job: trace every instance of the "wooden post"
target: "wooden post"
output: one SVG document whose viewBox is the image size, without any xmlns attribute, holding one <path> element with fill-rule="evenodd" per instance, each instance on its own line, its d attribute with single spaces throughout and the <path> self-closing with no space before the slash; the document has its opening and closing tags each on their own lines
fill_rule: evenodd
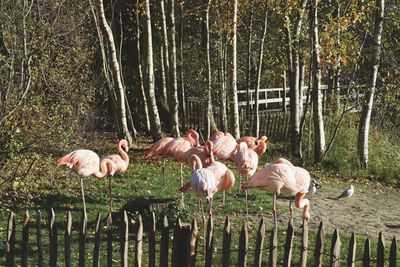
<svg viewBox="0 0 400 267">
<path fill-rule="evenodd" d="M 231 238 L 232 238 L 231 231 L 231 227 L 230 222 L 228 217 L 226 217 L 224 225 L 223 239 L 222 254 L 222 266 L 225 267 L 229 267 L 230 265 L 230 256 Z"/>
<path fill-rule="evenodd" d="M 286 238 L 285 244 L 284 257 L 283 266 L 287 267 L 291 266 L 291 258 L 293 242 L 294 232 L 292 219 L 290 219 L 288 223 L 287 233 Z"/>
<path fill-rule="evenodd" d="M 283 86 L 282 103 L 282 111 L 286 113 L 287 113 L 286 100 L 286 93 L 287 79 L 286 70 L 284 70 L 283 75 Z"/>
<path fill-rule="evenodd" d="M 38 267 L 42 267 L 43 265 L 43 247 L 41 237 L 41 213 L 39 209 L 37 212 L 36 223 L 37 241 L 38 260 Z"/>
<path fill-rule="evenodd" d="M 101 233 L 101 218 L 99 212 L 97 215 L 95 230 L 94 244 L 93 263 L 93 267 L 100 267 L 100 251 Z"/>
<path fill-rule="evenodd" d="M 247 266 L 247 260 L 248 240 L 248 229 L 246 220 L 244 224 L 242 227 L 239 238 L 238 258 L 238 267 L 245 266 Z"/>
<path fill-rule="evenodd" d="M 112 219 L 112 215 L 110 212 L 107 218 L 107 224 L 106 228 L 107 234 L 107 266 L 110 267 L 113 265 L 113 259 L 112 261 L 113 253 L 113 244 L 112 246 L 113 238 L 113 230 Z"/>
<path fill-rule="evenodd" d="M 161 233 L 160 252 L 160 267 L 168 267 L 168 261 L 169 241 L 169 225 L 168 220 L 166 216 L 164 216 L 163 225 L 163 227 Z"/>
<path fill-rule="evenodd" d="M 189 243 L 189 250 L 190 248 L 189 257 L 189 266 L 192 267 L 196 266 L 197 247 L 198 234 L 199 234 L 196 220 L 194 219 L 192 220 L 191 229 Z"/>
<path fill-rule="evenodd" d="M 212 265 L 213 249 L 214 243 L 214 239 L 213 232 L 214 228 L 212 216 L 210 216 L 208 220 L 207 226 L 206 243 L 205 242 L 206 247 L 205 252 L 206 250 L 205 259 L 205 267 L 211 267 Z"/>
<path fill-rule="evenodd" d="M 142 219 L 141 215 L 139 215 L 137 223 L 136 243 L 135 248 L 135 267 L 140 267 L 142 263 L 142 256 L 143 230 L 143 226 Z"/>
<path fill-rule="evenodd" d="M 378 242 L 377 249 L 377 267 L 384 267 L 385 263 L 385 254 L 384 256 L 385 251 L 385 247 L 383 233 L 381 232 L 379 232 Z"/>
<path fill-rule="evenodd" d="M 128 244 L 129 228 L 128 219 L 126 211 L 124 210 L 122 214 L 122 217 L 120 229 L 120 244 L 121 262 L 121 266 L 127 267 L 128 265 Z"/>
<path fill-rule="evenodd" d="M 363 267 L 370 267 L 371 265 L 371 259 L 370 244 L 370 240 L 368 237 L 365 241 L 364 247 L 363 262 Z"/>
<path fill-rule="evenodd" d="M 268 262 L 269 262 L 268 266 L 273 267 L 277 266 L 277 249 L 278 245 L 277 232 L 277 227 L 276 223 L 272 229 L 272 230 L 270 238 L 269 249 L 269 258 Z"/>
<path fill-rule="evenodd" d="M 72 223 L 72 216 L 70 211 L 68 211 L 67 214 L 67 219 L 64 236 L 64 254 L 65 266 L 71 266 L 71 241 Z"/>
<path fill-rule="evenodd" d="M 389 263 L 389 267 L 396 267 L 397 265 L 397 250 L 398 250 L 396 237 L 394 236 L 392 240 L 390 248 Z"/>
<path fill-rule="evenodd" d="M 58 263 L 57 262 L 57 247 L 58 243 L 57 238 L 57 227 L 55 223 L 55 213 L 53 209 L 53 208 L 50 209 L 49 218 L 49 251 L 50 255 L 49 256 L 49 266 L 52 266 L 56 267 Z"/>
<path fill-rule="evenodd" d="M 22 226 L 22 234 L 21 253 L 21 265 L 22 267 L 26 267 L 28 266 L 29 250 L 29 235 L 30 221 L 29 223 L 30 218 L 28 210 L 26 210 L 24 216 Z"/>
<path fill-rule="evenodd" d="M 79 267 L 85 267 L 86 257 L 86 244 L 87 224 L 87 216 L 85 208 L 82 212 L 80 225 L 79 240 Z"/>
<path fill-rule="evenodd" d="M 258 228 L 256 241 L 255 248 L 254 261 L 253 266 L 256 266 L 261 267 L 262 265 L 262 254 L 264 246 L 265 230 L 265 225 L 264 218 L 262 218 L 259 223 L 259 228 Z"/>
<path fill-rule="evenodd" d="M 6 253 L 5 251 L 6 257 L 6 265 L 7 267 L 12 266 L 14 266 L 15 250 L 15 216 L 14 214 L 11 210 L 9 215 L 7 229 L 6 250 Z"/>
<path fill-rule="evenodd" d="M 340 267 L 340 252 L 341 244 L 338 229 L 335 229 L 332 239 L 331 252 L 330 266 L 333 267 Z"/>
<path fill-rule="evenodd" d="M 308 226 L 308 222 L 307 220 L 303 220 L 302 238 L 301 253 L 300 263 L 300 267 L 306 267 L 307 265 L 308 246 L 308 233 L 309 231 Z"/>
<path fill-rule="evenodd" d="M 156 227 L 155 214 L 153 211 L 151 215 L 150 226 L 148 231 L 149 249 L 149 267 L 155 267 L 156 253 Z"/>
<path fill-rule="evenodd" d="M 356 248 L 357 248 L 356 240 L 355 235 L 356 234 L 352 233 L 351 238 L 349 243 L 349 247 L 347 261 L 347 267 L 354 267 L 355 265 Z"/>
<path fill-rule="evenodd" d="M 314 254 L 314 265 L 312 266 L 318 267 L 322 266 L 323 252 L 324 234 L 325 234 L 324 225 L 322 221 L 319 226 L 317 234 L 316 239 Z"/>
</svg>

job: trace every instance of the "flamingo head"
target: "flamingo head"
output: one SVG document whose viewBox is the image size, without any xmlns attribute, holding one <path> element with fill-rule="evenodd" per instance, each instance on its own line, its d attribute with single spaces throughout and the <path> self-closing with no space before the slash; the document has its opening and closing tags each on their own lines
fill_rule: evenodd
<svg viewBox="0 0 400 267">
<path fill-rule="evenodd" d="M 127 140 L 123 139 L 119 141 L 118 146 L 124 149 L 125 152 L 128 152 L 129 150 L 128 144 Z"/>
<path fill-rule="evenodd" d="M 195 130 L 191 129 L 185 134 L 186 139 L 187 137 L 191 143 L 194 147 L 199 146 L 199 135 Z"/>
</svg>

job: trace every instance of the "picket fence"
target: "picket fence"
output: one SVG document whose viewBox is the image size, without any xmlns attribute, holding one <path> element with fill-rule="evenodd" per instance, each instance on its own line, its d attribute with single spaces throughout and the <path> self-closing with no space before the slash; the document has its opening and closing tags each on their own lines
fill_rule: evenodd
<svg viewBox="0 0 400 267">
<path fill-rule="evenodd" d="M 128 262 L 134 262 L 134 266 L 194 266 L 198 265 L 211 266 L 245 266 L 249 265 L 256 266 L 327 266 L 386 266 L 393 267 L 397 266 L 398 249 L 396 237 L 392 239 L 389 251 L 385 255 L 385 242 L 381 232 L 378 237 L 376 257 L 371 258 L 371 238 L 366 238 L 362 256 L 357 258 L 356 251 L 357 244 L 355 234 L 352 234 L 348 245 L 347 258 L 341 256 L 341 242 L 338 229 L 333 232 L 329 251 L 326 245 L 324 223 L 320 223 L 315 241 L 314 251 L 310 251 L 308 239 L 309 228 L 306 222 L 302 225 L 300 257 L 299 262 L 292 262 L 294 231 L 292 220 L 288 223 L 284 245 L 278 247 L 278 233 L 276 224 L 272 227 L 268 242 L 266 235 L 266 223 L 264 219 L 260 220 L 255 240 L 254 249 L 249 249 L 249 234 L 246 221 L 242 226 L 239 237 L 238 245 L 232 248 L 232 231 L 228 216 L 225 221 L 222 240 L 222 249 L 217 248 L 221 253 L 220 262 L 214 263 L 216 247 L 213 218 L 209 218 L 207 222 L 205 239 L 203 249 L 199 249 L 199 230 L 195 219 L 189 224 L 182 223 L 179 219 L 172 227 L 165 216 L 159 235 L 161 240 L 157 241 L 156 224 L 154 213 L 151 214 L 150 222 L 146 228 L 147 236 L 144 240 L 144 226 L 140 214 L 135 222 L 133 227 L 125 211 L 122 211 L 120 223 L 113 226 L 111 214 L 107 216 L 106 230 L 107 239 L 102 241 L 101 234 L 103 234 L 100 215 L 97 216 L 94 229 L 93 252 L 91 259 L 93 266 L 113 266 L 113 241 L 119 241 L 120 266 L 128 266 Z M 62 265 L 71 266 L 72 257 L 73 240 L 71 236 L 73 223 L 71 213 L 67 211 L 67 217 L 64 229 L 64 257 L 59 257 L 58 230 L 54 209 L 49 211 L 48 225 L 49 248 L 46 252 L 43 248 L 41 217 L 41 212 L 37 212 L 36 223 L 32 223 L 28 212 L 26 210 L 22 223 L 22 232 L 20 242 L 16 242 L 16 218 L 13 212 L 9 214 L 5 244 L 5 266 L 15 266 L 20 256 L 20 266 L 28 266 L 29 259 L 32 246 L 37 246 L 37 261 L 36 266 L 44 266 L 44 257 L 48 257 L 48 266 L 58 266 Z M 79 226 L 78 244 L 79 250 L 79 266 L 84 266 L 89 263 L 86 255 L 88 232 L 86 215 L 82 214 Z M 105 262 L 100 263 L 100 252 L 101 242 L 105 242 L 107 250 Z M 36 232 L 35 245 L 30 237 L 31 223 L 36 225 Z M 143 244 L 145 239 L 148 243 L 147 258 L 144 262 Z M 128 242 L 134 242 L 134 251 L 129 252 Z M 233 253 L 237 253 L 237 262 L 231 262 Z M 204 252 L 204 262 L 199 260 L 197 256 Z M 248 261 L 249 252 L 253 253 L 253 262 Z M 278 261 L 278 254 L 283 256 L 283 260 Z M 170 236 L 172 232 L 172 245 L 170 248 Z M 115 236 L 115 228 L 117 228 L 119 235 Z M 278 249 L 283 249 L 283 254 L 278 253 Z M 129 229 L 134 229 L 133 233 L 129 234 Z M 329 262 L 321 262 L 329 257 Z M 155 250 L 158 243 L 159 249 Z M 19 255 L 16 252 L 18 247 Z"/>
</svg>

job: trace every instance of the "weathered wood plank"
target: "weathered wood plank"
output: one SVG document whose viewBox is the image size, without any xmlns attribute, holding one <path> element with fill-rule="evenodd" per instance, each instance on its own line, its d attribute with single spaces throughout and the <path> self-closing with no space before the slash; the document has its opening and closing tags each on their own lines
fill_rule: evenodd
<svg viewBox="0 0 400 267">
<path fill-rule="evenodd" d="M 288 223 L 288 225 L 286 237 L 284 252 L 284 258 L 283 265 L 284 267 L 288 267 L 291 266 L 291 259 L 294 235 L 293 222 L 291 218 Z"/>
<path fill-rule="evenodd" d="M 160 267 L 168 267 L 168 261 L 169 241 L 169 225 L 168 220 L 166 216 L 164 216 L 163 225 L 163 227 L 161 231 L 160 253 Z"/>
<path fill-rule="evenodd" d="M 371 265 L 371 257 L 370 244 L 370 240 L 368 237 L 365 241 L 364 247 L 363 260 L 363 267 L 370 267 Z"/>
<path fill-rule="evenodd" d="M 308 222 L 307 220 L 303 220 L 302 237 L 300 261 L 300 266 L 302 267 L 306 267 L 307 265 L 308 247 L 308 241 L 309 231 Z"/>
<path fill-rule="evenodd" d="M 385 265 L 385 254 L 384 256 L 385 250 L 385 244 L 384 237 L 382 232 L 380 232 L 378 237 L 377 254 L 377 267 L 384 267 Z"/>
<path fill-rule="evenodd" d="M 223 239 L 222 254 L 222 265 L 223 267 L 227 267 L 230 266 L 230 251 L 232 235 L 231 232 L 231 225 L 228 217 L 226 217 L 224 225 Z"/>
<path fill-rule="evenodd" d="M 253 266 L 256 266 L 261 267 L 262 265 L 262 256 L 264 247 L 265 231 L 265 227 L 266 229 L 264 218 L 262 218 L 259 223 L 257 234 L 255 247 L 254 258 Z"/>
<path fill-rule="evenodd" d="M 356 251 L 357 245 L 355 235 L 356 234 L 352 233 L 351 238 L 349 244 L 347 260 L 347 266 L 350 267 L 354 267 L 355 265 L 355 261 Z"/>
<path fill-rule="evenodd" d="M 70 211 L 68 211 L 67 214 L 67 220 L 64 235 L 64 254 L 65 266 L 71 266 L 71 244 L 72 234 L 71 236 L 72 230 L 72 216 Z"/>
<path fill-rule="evenodd" d="M 206 243 L 205 265 L 205 267 L 211 267 L 212 265 L 213 252 L 214 242 L 214 225 L 213 221 L 212 216 L 210 216 L 207 223 Z"/>
<path fill-rule="evenodd" d="M 143 238 L 143 224 L 141 215 L 139 215 L 137 222 L 137 227 L 135 247 L 135 267 L 140 267 L 142 263 L 142 256 L 143 250 L 142 252 Z"/>
<path fill-rule="evenodd" d="M 276 223 L 272 229 L 272 230 L 270 238 L 269 247 L 269 255 L 268 262 L 269 262 L 268 266 L 273 267 L 277 266 L 277 256 L 278 250 L 277 252 L 278 246 L 277 231 L 277 227 Z"/>
<path fill-rule="evenodd" d="M 81 217 L 80 227 L 79 236 L 79 267 L 85 267 L 86 263 L 86 245 L 87 225 L 87 216 L 86 211 L 87 210 L 83 209 Z"/>
<path fill-rule="evenodd" d="M 128 265 L 128 244 L 129 228 L 128 217 L 126 211 L 124 210 L 122 214 L 122 218 L 120 228 L 120 250 L 121 262 L 121 266 L 127 267 Z"/>
<path fill-rule="evenodd" d="M 29 252 L 29 239 L 30 219 L 29 212 L 30 211 L 26 210 L 24 216 L 22 224 L 22 233 L 21 252 L 21 265 L 22 267 L 26 267 L 28 266 Z"/>
<path fill-rule="evenodd" d="M 41 229 L 41 212 L 42 211 L 38 210 L 36 215 L 36 224 L 37 248 L 38 260 L 37 264 L 38 267 L 42 267 L 43 265 L 43 249 Z"/>
<path fill-rule="evenodd" d="M 6 258 L 6 266 L 14 266 L 15 256 L 15 214 L 11 211 L 8 218 L 7 230 L 6 247 L 6 252 L 5 250 Z"/>
<path fill-rule="evenodd" d="M 54 208 L 51 208 L 49 214 L 49 222 L 48 226 L 49 232 L 49 266 L 53 266 L 56 267 L 58 263 L 57 262 L 57 248 L 58 244 L 57 233 L 57 227 L 55 219 L 55 213 L 53 209 Z"/>
<path fill-rule="evenodd" d="M 397 253 L 398 249 L 396 237 L 394 236 L 392 240 L 390 248 L 389 261 L 389 267 L 396 267 L 397 265 Z"/>
<path fill-rule="evenodd" d="M 332 239 L 331 251 L 330 266 L 333 267 L 340 267 L 340 253 L 341 245 L 340 238 L 339 234 L 338 229 L 335 229 Z"/>
<path fill-rule="evenodd" d="M 182 249 L 180 245 L 181 238 L 180 233 L 181 235 L 181 222 L 178 218 L 174 226 L 172 249 L 171 265 L 174 266 L 178 266 L 179 258 L 179 253 L 180 253 Z"/>
<path fill-rule="evenodd" d="M 110 267 L 113 265 L 113 244 L 113 230 L 112 215 L 113 214 L 109 213 L 107 219 L 107 224 L 106 228 L 107 236 L 107 266 Z"/>
<path fill-rule="evenodd" d="M 153 211 L 150 218 L 150 224 L 148 232 L 149 248 L 149 267 L 155 267 L 156 259 L 156 227 L 155 214 Z"/>
<path fill-rule="evenodd" d="M 97 214 L 95 230 L 94 243 L 93 262 L 93 267 L 100 267 L 100 251 L 101 233 L 101 217 L 99 213 Z"/>
<path fill-rule="evenodd" d="M 194 218 L 191 225 L 190 239 L 189 242 L 189 266 L 191 267 L 195 267 L 196 265 L 197 248 L 198 240 L 198 235 L 199 233 L 196 220 Z"/>
<path fill-rule="evenodd" d="M 247 266 L 247 260 L 248 240 L 248 228 L 247 223 L 246 221 L 242 227 L 239 238 L 238 258 L 238 267 Z"/>
<path fill-rule="evenodd" d="M 322 266 L 323 252 L 324 243 L 324 239 L 325 231 L 323 222 L 321 222 L 318 229 L 315 246 L 314 255 L 314 265 L 312 266 L 318 267 Z"/>
</svg>

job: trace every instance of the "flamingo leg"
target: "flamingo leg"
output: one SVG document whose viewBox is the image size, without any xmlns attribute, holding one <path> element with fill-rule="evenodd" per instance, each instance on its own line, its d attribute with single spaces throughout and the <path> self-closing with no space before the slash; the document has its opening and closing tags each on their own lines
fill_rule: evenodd
<svg viewBox="0 0 400 267">
<path fill-rule="evenodd" d="M 277 223 L 277 216 L 276 207 L 276 203 L 277 193 L 274 193 L 273 196 L 273 218 L 274 216 L 275 226 Z"/>
<path fill-rule="evenodd" d="M 80 181 L 81 191 L 81 195 L 83 203 L 83 207 L 85 215 L 85 217 L 87 213 L 86 210 L 86 205 L 84 192 L 83 181 L 83 176 L 80 176 Z"/>
<path fill-rule="evenodd" d="M 226 197 L 226 193 L 224 189 L 223 194 L 223 206 L 225 206 L 225 205 L 226 200 L 225 202 Z M 240 189 L 239 188 L 239 190 L 240 190 Z"/>
<path fill-rule="evenodd" d="M 245 193 L 245 201 L 246 215 L 246 220 L 248 220 L 248 192 L 246 188 Z M 247 181 L 248 177 L 248 175 L 246 178 Z"/>
<path fill-rule="evenodd" d="M 293 204 L 291 198 L 289 201 L 289 211 L 291 219 L 293 219 Z"/>
<path fill-rule="evenodd" d="M 165 158 L 163 158 L 163 161 L 161 166 L 162 172 L 163 186 L 165 186 Z"/>
<path fill-rule="evenodd" d="M 212 197 L 209 201 L 209 212 L 208 213 L 209 217 L 212 217 L 212 205 L 213 201 Z"/>
<path fill-rule="evenodd" d="M 183 177 L 183 163 L 180 163 L 180 180 L 181 186 L 182 188 L 184 184 Z M 182 191 L 181 196 L 181 205 L 184 206 L 184 195 Z"/>
<path fill-rule="evenodd" d="M 109 175 L 109 183 L 108 187 L 109 193 L 109 213 L 112 213 L 112 177 L 113 176 Z"/>
</svg>

